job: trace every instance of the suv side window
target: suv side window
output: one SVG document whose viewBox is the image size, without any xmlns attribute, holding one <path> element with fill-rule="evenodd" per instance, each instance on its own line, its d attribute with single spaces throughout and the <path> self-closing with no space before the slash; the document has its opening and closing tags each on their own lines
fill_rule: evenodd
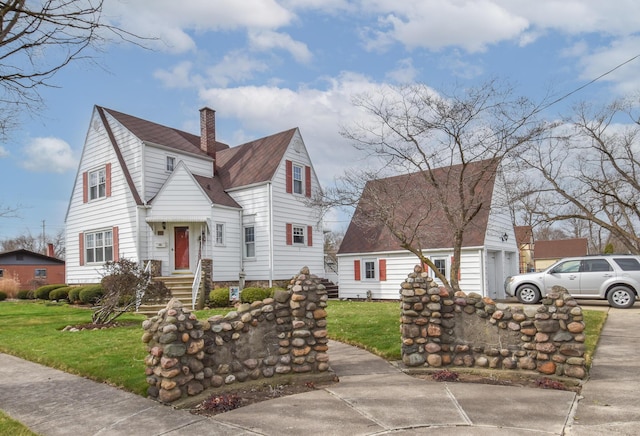
<svg viewBox="0 0 640 436">
<path fill-rule="evenodd" d="M 582 260 L 582 268 L 581 272 L 600 272 L 613 271 L 612 267 L 607 260 L 603 259 L 591 259 L 587 260 Z"/>
<path fill-rule="evenodd" d="M 569 261 L 563 262 L 559 264 L 551 270 L 551 273 L 568 273 L 579 272 L 580 270 L 581 260 L 571 260 Z"/>
<path fill-rule="evenodd" d="M 637 259 L 633 258 L 614 258 L 614 260 L 622 270 L 627 271 L 640 271 L 640 263 Z"/>
</svg>

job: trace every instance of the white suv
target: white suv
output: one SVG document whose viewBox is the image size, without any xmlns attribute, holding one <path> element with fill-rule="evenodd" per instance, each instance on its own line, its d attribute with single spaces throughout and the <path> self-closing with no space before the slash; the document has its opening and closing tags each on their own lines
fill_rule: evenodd
<svg viewBox="0 0 640 436">
<path fill-rule="evenodd" d="M 550 291 L 552 287 L 558 285 L 567 289 L 575 298 L 598 299 L 607 299 L 611 306 L 617 308 L 628 308 L 633 306 L 640 290 L 640 256 L 622 255 L 603 255 L 568 258 L 562 259 L 542 272 L 515 275 L 507 278 L 505 282 L 505 290 L 508 295 L 517 297 L 520 302 L 528 304 L 537 303 L 543 295 Z"/>
</svg>

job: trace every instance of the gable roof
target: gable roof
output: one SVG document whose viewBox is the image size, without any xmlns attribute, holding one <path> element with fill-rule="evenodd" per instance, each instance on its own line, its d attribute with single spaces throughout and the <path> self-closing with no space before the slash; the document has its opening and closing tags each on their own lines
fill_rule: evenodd
<svg viewBox="0 0 640 436">
<path fill-rule="evenodd" d="M 216 171 L 222 181 L 222 185 L 227 189 L 268 181 L 272 179 L 297 129 L 294 128 L 246 143 L 217 153 Z"/>
<path fill-rule="evenodd" d="M 572 238 L 574 239 L 551 240 L 539 240 L 535 242 L 534 251 L 534 259 L 538 260 L 545 259 L 556 259 L 568 257 L 584 256 L 588 254 L 588 240 L 585 238 Z"/>
<path fill-rule="evenodd" d="M 193 176 L 211 201 L 214 204 L 236 208 L 242 208 L 231 196 L 226 193 L 222 185 L 222 183 L 219 177 L 206 177 L 193 174 Z"/>
<path fill-rule="evenodd" d="M 213 202 L 234 207 L 239 207 L 230 197 L 226 198 L 221 192 L 230 189 L 268 181 L 272 179 L 297 129 L 293 128 L 288 130 L 233 147 L 223 143 L 216 141 L 216 174 L 214 178 L 196 177 Z M 143 141 L 212 159 L 209 155 L 200 149 L 200 136 L 165 126 L 122 113 L 114 110 L 96 106 L 99 114 L 103 117 L 106 111 L 133 134 Z M 129 185 L 137 201 L 139 197 L 132 181 L 127 178 L 128 169 L 124 168 L 124 161 L 121 161 Z M 119 150 L 113 137 L 112 142 L 117 154 Z M 109 134 L 111 129 L 105 122 Z"/>
<path fill-rule="evenodd" d="M 0 264 L 5 264 L 5 261 L 12 259 L 16 259 L 20 255 L 25 256 L 34 260 L 38 260 L 50 264 L 54 263 L 57 264 L 65 264 L 65 261 L 60 259 L 35 252 L 25 249 L 16 250 L 0 253 Z"/>
<path fill-rule="evenodd" d="M 97 107 L 107 112 L 126 128 L 143 141 L 168 147 L 181 151 L 199 155 L 205 157 L 209 156 L 200 147 L 200 137 L 196 135 L 139 118 L 110 109 L 106 108 Z M 216 152 L 230 148 L 226 144 L 216 141 Z"/>
<path fill-rule="evenodd" d="M 514 230 L 517 244 L 522 245 L 531 244 L 533 239 L 533 231 L 531 226 L 514 226 Z"/>
<path fill-rule="evenodd" d="M 419 172 L 370 181 L 366 184 L 355 212 L 337 254 L 395 251 L 404 250 L 399 241 L 385 224 L 385 220 L 390 220 L 394 227 L 413 237 L 413 245 L 422 249 L 453 248 L 452 230 L 446 218 L 443 205 L 431 191 L 433 186 L 427 181 L 427 173 Z M 483 246 L 489 217 L 495 179 L 499 162 L 495 160 L 485 160 L 462 165 L 456 165 L 432 170 L 433 177 L 439 185 L 457 187 L 457 182 L 461 177 L 467 190 L 472 189 L 479 209 L 463 235 L 463 246 Z M 455 204 L 455 192 L 451 190 L 446 193 L 446 197 L 451 199 L 447 204 Z"/>
</svg>

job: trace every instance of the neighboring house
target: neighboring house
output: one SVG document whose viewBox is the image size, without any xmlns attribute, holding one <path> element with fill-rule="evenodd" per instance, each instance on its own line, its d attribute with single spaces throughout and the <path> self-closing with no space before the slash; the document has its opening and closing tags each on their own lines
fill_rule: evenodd
<svg viewBox="0 0 640 436">
<path fill-rule="evenodd" d="M 519 252 L 519 273 L 535 272 L 534 255 L 534 240 L 533 231 L 531 226 L 515 226 L 514 229 Z"/>
<path fill-rule="evenodd" d="M 215 111 L 204 107 L 200 112 L 201 136 L 195 135 L 98 106 L 93 111 L 66 217 L 67 284 L 99 282 L 105 261 L 127 258 L 141 263 L 152 259 L 162 276 L 194 274 L 201 259 L 211 259 L 213 281 L 229 283 L 260 282 L 271 285 L 273 281 L 290 279 L 306 264 L 314 274 L 323 275 L 323 235 L 317 212 L 305 202 L 320 186 L 299 130 L 295 128 L 234 147 L 218 142 L 215 135 Z"/>
<path fill-rule="evenodd" d="M 537 240 L 535 243 L 534 257 L 535 271 L 543 271 L 561 258 L 568 257 L 584 256 L 588 254 L 588 240 L 585 238 L 571 238 L 573 239 L 551 240 Z"/>
<path fill-rule="evenodd" d="M 19 290 L 31 290 L 43 285 L 50 284 L 58 284 L 65 283 L 65 261 L 54 257 L 52 247 L 50 247 L 46 256 L 42 254 L 23 249 L 0 253 L 0 280 L 4 279 L 13 280 L 17 283 Z"/>
<path fill-rule="evenodd" d="M 353 217 L 338 252 L 340 293 L 340 298 L 398 299 L 401 283 L 419 262 L 417 256 L 402 248 L 399 241 L 383 223 L 381 219 L 371 219 L 377 207 L 389 207 L 384 219 L 391 219 L 406 231 L 410 232 L 414 245 L 422 249 L 425 256 L 431 259 L 443 274 L 449 279 L 453 250 L 453 234 L 444 216 L 443 205 L 433 200 L 436 196 L 429 193 L 430 188 L 421 173 L 414 173 L 367 182 Z M 497 161 L 481 161 L 468 165 L 464 172 L 467 181 L 481 176 L 481 182 L 475 187 L 479 208 L 463 237 L 459 282 L 461 289 L 467 292 L 476 292 L 492 298 L 504 298 L 503 283 L 507 276 L 518 273 L 518 249 L 508 209 L 505 202 L 504 187 L 496 175 L 499 169 Z M 444 186 L 452 186 L 447 180 L 460 178 L 461 165 L 432 170 L 435 181 Z M 450 207 L 455 207 L 454 193 Z"/>
</svg>

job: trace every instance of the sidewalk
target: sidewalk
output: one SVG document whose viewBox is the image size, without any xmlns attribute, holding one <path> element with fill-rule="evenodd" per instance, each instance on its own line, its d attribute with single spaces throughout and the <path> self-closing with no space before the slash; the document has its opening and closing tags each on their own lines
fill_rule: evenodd
<svg viewBox="0 0 640 436">
<path fill-rule="evenodd" d="M 437 435 L 557 435 L 636 434 L 640 418 L 637 401 L 640 384 L 640 333 L 637 327 L 640 320 L 640 308 L 629 310 L 610 310 L 589 380 L 583 389 L 581 401 L 573 392 L 461 383 L 442 383 L 417 379 L 404 374 L 383 360 L 365 351 L 336 342 L 330 344 L 331 365 L 341 381 L 323 389 L 255 404 L 209 418 L 174 409 L 109 386 L 0 353 L 0 409 L 43 436 L 66 435 L 255 435 L 377 435 L 382 434 Z"/>
</svg>

